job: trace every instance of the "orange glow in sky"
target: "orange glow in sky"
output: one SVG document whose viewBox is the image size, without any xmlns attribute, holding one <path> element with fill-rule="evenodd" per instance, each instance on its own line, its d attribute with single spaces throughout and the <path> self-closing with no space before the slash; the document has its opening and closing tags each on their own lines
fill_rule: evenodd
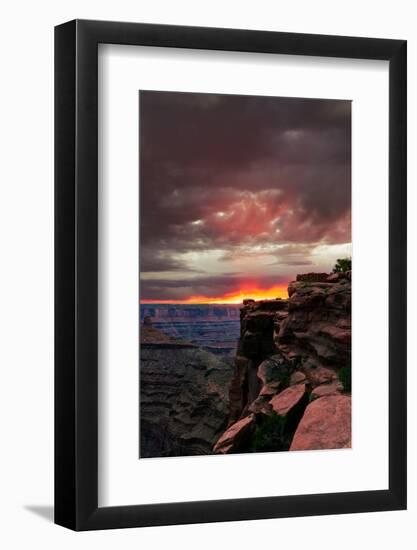
<svg viewBox="0 0 417 550">
<path fill-rule="evenodd" d="M 215 297 L 199 296 L 192 296 L 183 300 L 166 300 L 162 301 L 154 300 L 141 300 L 142 304 L 162 303 L 173 304 L 241 304 L 244 299 L 252 299 L 259 300 L 279 298 L 288 298 L 287 285 L 274 286 L 270 288 L 264 289 L 253 286 L 245 286 L 237 291 L 225 294 L 222 296 Z"/>
</svg>

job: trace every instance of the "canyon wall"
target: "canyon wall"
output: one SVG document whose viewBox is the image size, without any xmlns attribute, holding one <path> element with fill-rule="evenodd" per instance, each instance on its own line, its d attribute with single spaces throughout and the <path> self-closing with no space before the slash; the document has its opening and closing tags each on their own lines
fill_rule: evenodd
<svg viewBox="0 0 417 550">
<path fill-rule="evenodd" d="M 230 389 L 230 409 L 227 429 L 214 446 L 215 453 L 350 447 L 351 406 L 350 387 L 351 355 L 351 272 L 333 274 L 315 273 L 300 275 L 288 287 L 289 300 L 245 301 L 241 313 L 241 332 Z"/>
<path fill-rule="evenodd" d="M 229 407 L 228 390 L 232 374 L 231 364 L 217 356 L 186 342 L 171 339 L 155 328 L 148 321 L 141 328 L 140 367 L 140 458 L 154 457 L 211 454 L 213 445 L 226 426 Z"/>
</svg>

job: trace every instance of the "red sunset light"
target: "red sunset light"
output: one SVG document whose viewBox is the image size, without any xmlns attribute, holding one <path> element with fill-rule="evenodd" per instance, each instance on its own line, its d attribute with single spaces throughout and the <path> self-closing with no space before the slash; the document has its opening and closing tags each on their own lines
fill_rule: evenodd
<svg viewBox="0 0 417 550">
<path fill-rule="evenodd" d="M 245 299 L 266 300 L 264 299 L 284 298 L 288 298 L 287 289 L 287 284 L 283 285 L 279 285 L 264 289 L 253 286 L 245 286 L 234 292 L 227 293 L 222 296 L 209 297 L 200 295 L 196 296 L 190 296 L 189 298 L 182 300 L 165 300 L 161 301 L 155 300 L 141 300 L 142 304 L 162 303 L 175 304 L 241 304 Z"/>
</svg>

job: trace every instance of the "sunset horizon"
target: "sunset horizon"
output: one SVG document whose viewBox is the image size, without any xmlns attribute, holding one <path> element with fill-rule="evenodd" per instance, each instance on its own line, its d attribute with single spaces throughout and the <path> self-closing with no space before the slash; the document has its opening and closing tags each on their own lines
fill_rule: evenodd
<svg viewBox="0 0 417 550">
<path fill-rule="evenodd" d="M 266 289 L 260 289 L 255 287 L 250 289 L 241 289 L 237 291 L 229 293 L 221 297 L 191 296 L 189 298 L 181 300 L 148 300 L 144 299 L 139 301 L 142 304 L 161 304 L 192 305 L 237 305 L 242 304 L 244 300 L 250 299 L 259 300 L 268 300 L 280 298 L 285 300 L 288 296 L 287 285 L 282 286 L 277 286 Z"/>
</svg>

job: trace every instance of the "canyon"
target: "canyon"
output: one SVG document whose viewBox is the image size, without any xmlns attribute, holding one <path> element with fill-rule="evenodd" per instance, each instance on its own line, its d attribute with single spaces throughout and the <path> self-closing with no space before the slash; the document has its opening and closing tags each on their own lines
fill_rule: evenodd
<svg viewBox="0 0 417 550">
<path fill-rule="evenodd" d="M 146 319 L 151 322 L 153 327 L 160 330 L 174 340 L 183 339 L 215 354 L 234 356 L 240 331 L 240 305 L 196 304 L 153 304 L 151 305 L 141 305 L 140 314 L 142 323 Z"/>
<path fill-rule="evenodd" d="M 346 448 L 351 447 L 351 271 L 338 273 L 312 273 L 299 275 L 288 286 L 288 299 L 262 300 L 245 300 L 241 306 L 223 306 L 223 315 L 215 314 L 206 306 L 186 307 L 171 308 L 171 315 L 149 315 L 149 305 L 142 312 L 140 366 L 141 457 L 216 454 Z M 186 316 L 189 327 L 191 318 L 206 323 L 235 323 L 235 328 L 228 333 L 218 326 L 210 334 L 210 330 L 172 330 L 171 324 Z M 238 331 L 233 346 L 234 331 Z"/>
</svg>

